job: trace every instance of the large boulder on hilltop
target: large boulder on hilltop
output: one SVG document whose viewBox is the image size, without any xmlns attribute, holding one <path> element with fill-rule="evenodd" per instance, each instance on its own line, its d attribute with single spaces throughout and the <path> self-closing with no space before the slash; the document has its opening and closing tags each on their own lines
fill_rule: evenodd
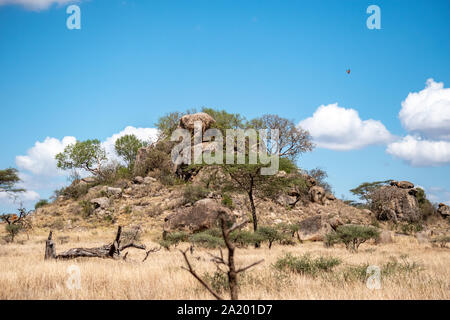
<svg viewBox="0 0 450 320">
<path fill-rule="evenodd" d="M 450 208 L 449 206 L 444 204 L 445 203 L 440 203 L 438 208 L 437 211 L 443 218 L 446 218 L 450 216 Z"/>
<path fill-rule="evenodd" d="M 390 185 L 393 186 L 404 189 L 409 189 L 414 188 L 414 184 L 408 181 L 391 181 Z"/>
<path fill-rule="evenodd" d="M 198 121 L 202 122 L 202 128 L 203 132 L 210 128 L 212 124 L 216 122 L 209 114 L 202 112 L 197 113 L 185 115 L 181 117 L 179 124 L 179 127 L 185 129 L 190 130 L 192 133 L 194 130 L 194 124 L 197 120 Z"/>
<path fill-rule="evenodd" d="M 375 214 L 377 219 L 382 220 L 402 221 L 411 222 L 416 222 L 422 219 L 418 201 L 415 196 L 415 192 L 410 192 L 415 189 L 400 187 L 395 184 L 390 186 L 383 186 L 379 188 L 371 193 L 372 205 L 372 210 Z"/>
<path fill-rule="evenodd" d="M 165 218 L 164 229 L 165 232 L 170 232 L 179 230 L 188 231 L 193 233 L 209 229 L 218 226 L 218 219 L 219 215 L 224 214 L 228 217 L 230 221 L 235 220 L 231 210 L 212 199 L 203 199 L 194 203 L 193 207 L 186 207 L 180 208 Z"/>
</svg>

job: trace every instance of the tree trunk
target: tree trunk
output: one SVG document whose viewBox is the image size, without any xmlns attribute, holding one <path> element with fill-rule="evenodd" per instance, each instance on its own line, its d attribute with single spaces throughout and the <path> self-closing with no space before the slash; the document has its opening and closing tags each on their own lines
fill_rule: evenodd
<svg viewBox="0 0 450 320">
<path fill-rule="evenodd" d="M 52 240 L 52 231 L 50 231 L 48 239 L 46 242 L 45 259 L 54 259 L 59 260 L 70 259 L 74 259 L 82 257 L 87 257 L 108 258 L 117 259 L 121 258 L 121 251 L 131 247 L 143 250 L 147 248 L 143 245 L 136 244 L 132 242 L 122 246 L 120 244 L 122 227 L 119 225 L 117 232 L 115 240 L 111 244 L 107 244 L 103 246 L 94 248 L 73 248 L 61 253 L 56 254 L 56 250 L 55 245 Z M 151 252 L 155 252 L 157 250 L 152 249 L 145 253 L 147 253 L 146 259 Z"/>
<path fill-rule="evenodd" d="M 256 211 L 256 207 L 254 203 L 253 193 L 251 189 L 248 193 L 252 213 L 253 225 L 254 232 L 256 232 L 258 227 L 258 224 Z M 260 247 L 260 243 L 255 243 L 255 248 L 259 248 Z"/>
<path fill-rule="evenodd" d="M 55 259 L 56 257 L 56 251 L 54 243 L 52 240 L 52 231 L 50 231 L 48 238 L 46 241 L 45 254 L 44 260 L 52 259 Z"/>
</svg>

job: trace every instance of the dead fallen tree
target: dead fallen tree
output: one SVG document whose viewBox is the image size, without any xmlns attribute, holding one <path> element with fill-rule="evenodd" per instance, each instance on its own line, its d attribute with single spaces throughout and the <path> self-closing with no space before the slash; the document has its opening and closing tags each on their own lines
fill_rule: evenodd
<svg viewBox="0 0 450 320">
<path fill-rule="evenodd" d="M 93 257 L 98 258 L 105 258 L 126 260 L 128 253 L 127 251 L 123 257 L 121 254 L 123 250 L 130 248 L 134 248 L 146 251 L 145 258 L 141 261 L 144 262 L 152 252 L 156 252 L 160 250 L 160 248 L 154 248 L 147 250 L 145 245 L 135 243 L 136 236 L 124 245 L 121 244 L 122 227 L 119 225 L 115 239 L 111 244 L 107 244 L 100 247 L 92 248 L 73 248 L 61 253 L 57 254 L 55 244 L 52 239 L 53 232 L 51 230 L 46 241 L 44 260 L 52 259 L 59 260 L 64 260 L 80 258 L 89 258 Z"/>
</svg>

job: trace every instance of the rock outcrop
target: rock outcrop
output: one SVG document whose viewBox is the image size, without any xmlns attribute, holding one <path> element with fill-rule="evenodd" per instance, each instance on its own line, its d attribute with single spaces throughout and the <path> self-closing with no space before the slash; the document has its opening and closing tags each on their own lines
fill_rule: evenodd
<svg viewBox="0 0 450 320">
<path fill-rule="evenodd" d="M 231 210 L 223 206 L 213 199 L 203 199 L 194 203 L 194 205 L 190 207 L 185 207 L 177 209 L 174 213 L 170 214 L 164 219 L 164 232 L 170 232 L 178 230 L 182 230 L 194 233 L 212 228 L 218 225 L 218 218 L 220 214 L 224 214 L 232 220 L 233 220 L 233 216 Z"/>
<path fill-rule="evenodd" d="M 324 214 L 315 216 L 302 220 L 299 224 L 299 229 L 298 233 L 301 241 L 323 241 L 326 235 L 327 234 L 334 230 L 339 226 L 344 224 L 340 218 L 335 216 L 334 217 L 330 217 Z"/>
<path fill-rule="evenodd" d="M 449 206 L 444 204 L 445 203 L 440 203 L 438 208 L 437 211 L 443 218 L 448 218 L 450 215 L 450 208 Z"/>
<path fill-rule="evenodd" d="M 203 132 L 210 128 L 212 124 L 216 122 L 209 114 L 202 112 L 197 113 L 185 115 L 181 117 L 179 125 L 180 128 L 189 130 L 189 131 L 193 132 L 194 130 L 194 125 L 196 121 L 200 121 L 202 124 L 202 128 Z"/>
<path fill-rule="evenodd" d="M 417 191 L 412 183 L 405 181 L 397 182 L 393 181 L 390 186 L 383 186 L 371 193 L 372 203 L 372 208 L 378 220 L 391 220 L 397 222 L 397 221 L 416 222 L 421 220 L 421 214 L 418 201 L 415 195 Z"/>
<path fill-rule="evenodd" d="M 390 185 L 393 186 L 403 189 L 410 189 L 414 188 L 414 184 L 408 181 L 391 181 Z"/>
</svg>

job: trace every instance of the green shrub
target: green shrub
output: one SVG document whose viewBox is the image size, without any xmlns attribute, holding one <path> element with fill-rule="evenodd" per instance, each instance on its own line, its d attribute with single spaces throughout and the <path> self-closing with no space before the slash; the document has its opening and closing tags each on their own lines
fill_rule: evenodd
<svg viewBox="0 0 450 320">
<path fill-rule="evenodd" d="M 306 254 L 302 256 L 298 257 L 289 253 L 278 259 L 274 265 L 273 264 L 274 268 L 280 271 L 288 271 L 304 275 L 308 275 L 315 276 L 322 272 L 330 272 L 333 268 L 341 263 L 340 259 L 332 257 L 319 257 L 314 259 L 310 255 Z"/>
<path fill-rule="evenodd" d="M 228 194 L 224 194 L 222 195 L 222 199 L 221 203 L 225 206 L 231 209 L 234 209 L 234 206 L 232 198 Z"/>
<path fill-rule="evenodd" d="M 55 190 L 54 193 L 53 198 L 58 198 L 59 196 L 63 196 L 68 198 L 77 200 L 78 199 L 87 194 L 90 188 L 94 186 L 95 185 L 90 185 L 82 183 L 78 183 L 74 182 L 70 186 L 61 188 L 62 189 Z"/>
<path fill-rule="evenodd" d="M 258 228 L 257 232 L 260 236 L 262 240 L 262 242 L 268 242 L 269 249 L 271 249 L 273 242 L 278 241 L 282 242 L 281 241 L 285 239 L 284 235 L 282 234 L 275 228 L 267 226 L 263 226 Z"/>
<path fill-rule="evenodd" d="M 298 233 L 300 228 L 301 227 L 297 224 L 279 223 L 276 227 L 284 236 L 289 235 L 293 238 L 297 235 L 298 240 L 299 239 L 299 235 Z M 287 236 L 285 240 L 283 240 L 283 241 L 287 240 Z"/>
<path fill-rule="evenodd" d="M 194 203 L 199 200 L 206 198 L 207 194 L 209 193 L 207 189 L 203 188 L 202 186 L 194 185 L 187 185 L 184 190 L 183 196 L 184 204 L 190 203 Z"/>
<path fill-rule="evenodd" d="M 161 245 L 167 249 L 171 246 L 175 246 L 175 247 L 181 242 L 187 241 L 189 237 L 188 233 L 180 231 L 180 232 L 167 233 L 164 237 L 163 241 L 162 241 Z"/>
<path fill-rule="evenodd" d="M 408 261 L 405 257 L 401 258 L 399 262 L 395 257 L 391 257 L 391 261 L 389 261 L 385 263 L 381 266 L 381 274 L 384 276 L 390 276 L 407 273 L 415 272 L 423 270 L 423 268 L 416 262 L 412 262 Z"/>
<path fill-rule="evenodd" d="M 331 246 L 337 243 L 344 243 L 347 249 L 353 251 L 357 251 L 360 245 L 368 240 L 373 239 L 378 239 L 380 232 L 375 228 L 370 226 L 350 225 L 346 225 L 342 226 L 339 226 L 335 232 L 330 233 L 326 235 L 325 242 L 325 246 Z"/>
<path fill-rule="evenodd" d="M 8 234 L 10 238 L 10 241 L 13 242 L 15 238 L 21 230 L 22 229 L 21 225 L 17 224 L 7 224 L 5 227 L 5 229 Z"/>
<path fill-rule="evenodd" d="M 49 201 L 45 199 L 42 199 L 38 201 L 35 205 L 35 210 L 37 210 L 37 209 L 47 205 L 49 204 Z"/>
<path fill-rule="evenodd" d="M 211 288 L 217 292 L 221 293 L 229 289 L 229 283 L 228 278 L 226 274 L 218 271 L 216 271 L 211 276 L 211 274 L 207 272 L 204 274 L 203 278 L 206 282 L 210 284 Z"/>
<path fill-rule="evenodd" d="M 216 237 L 212 235 L 205 232 L 201 232 L 192 235 L 188 238 L 191 243 L 201 247 L 208 248 L 212 249 L 224 246 L 224 241 L 222 238 Z"/>
<path fill-rule="evenodd" d="M 87 218 L 92 215 L 95 209 L 94 204 L 93 205 L 90 201 L 84 200 L 83 200 L 79 202 L 79 204 L 81 208 L 81 214 L 83 218 Z"/>
<path fill-rule="evenodd" d="M 230 234 L 230 240 L 234 243 L 239 247 L 246 247 L 250 245 L 254 245 L 263 241 L 264 241 L 264 239 L 261 235 L 260 233 L 243 230 L 236 230 Z"/>
</svg>

